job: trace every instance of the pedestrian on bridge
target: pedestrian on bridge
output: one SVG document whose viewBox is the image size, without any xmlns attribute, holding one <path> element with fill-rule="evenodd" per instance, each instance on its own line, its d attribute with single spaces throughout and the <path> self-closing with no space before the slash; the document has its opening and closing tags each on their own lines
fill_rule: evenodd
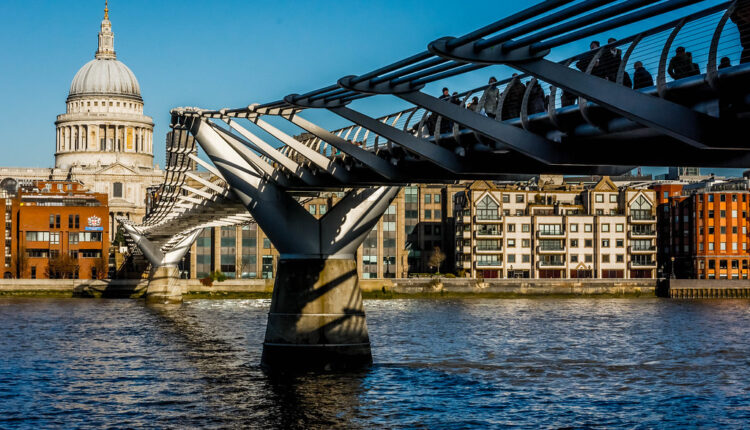
<svg viewBox="0 0 750 430">
<path fill-rule="evenodd" d="M 520 80 L 517 73 L 513 73 L 511 81 L 506 88 L 506 92 L 504 102 L 503 101 L 501 116 L 503 120 L 507 119 L 516 118 L 520 116 L 522 102 L 526 87 Z"/>
<path fill-rule="evenodd" d="M 650 87 L 654 85 L 653 79 L 651 74 L 646 70 L 641 61 L 636 61 L 634 64 L 633 89 L 638 89 Z"/>
<path fill-rule="evenodd" d="M 730 16 L 731 20 L 737 25 L 739 33 L 742 50 L 740 60 L 740 64 L 750 62 L 750 0 L 737 0 L 734 6 L 734 10 Z"/>
<path fill-rule="evenodd" d="M 500 94 L 496 86 L 494 84 L 498 81 L 494 76 L 489 78 L 488 86 L 485 90 L 480 99 L 479 104 L 480 110 L 484 109 L 486 115 L 489 117 L 494 119 L 496 116 L 496 112 Z"/>
<path fill-rule="evenodd" d="M 667 70 L 670 76 L 675 80 L 681 79 L 695 74 L 695 69 L 694 64 L 692 61 L 692 56 L 687 53 L 684 47 L 681 46 L 676 48 L 675 52 L 675 56 L 671 58 Z"/>
</svg>

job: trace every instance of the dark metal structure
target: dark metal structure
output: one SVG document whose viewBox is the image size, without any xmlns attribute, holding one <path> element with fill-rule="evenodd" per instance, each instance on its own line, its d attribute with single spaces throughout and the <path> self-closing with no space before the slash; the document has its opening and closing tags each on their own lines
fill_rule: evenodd
<svg viewBox="0 0 750 430">
<path fill-rule="evenodd" d="M 750 146 L 744 134 L 750 105 L 750 65 L 736 63 L 750 60 L 741 43 L 750 39 L 743 17 L 750 16 L 748 1 L 716 3 L 703 0 L 547 0 L 461 37 L 440 39 L 429 43 L 425 51 L 370 72 L 341 78 L 336 84 L 302 94 L 291 94 L 277 101 L 232 109 L 175 108 L 172 112 L 174 135 L 191 134 L 213 163 L 201 162 L 218 180 L 204 182 L 201 190 L 184 186 L 187 159 L 200 160 L 177 144 L 164 192 L 152 216 L 146 218 L 141 231 L 130 228 L 141 242 L 168 224 L 170 233 L 179 225 L 180 237 L 189 237 L 192 227 L 205 226 L 213 209 L 230 208 L 229 220 L 244 221 L 234 210 L 245 206 L 281 253 L 264 352 L 265 366 L 297 367 L 301 350 L 309 359 L 310 367 L 322 368 L 369 363 L 369 340 L 356 278 L 354 252 L 403 184 L 423 182 L 452 182 L 463 179 L 501 179 L 514 174 L 617 174 L 637 165 L 684 165 L 743 167 L 750 165 Z M 547 60 L 551 50 L 647 19 L 679 14 L 680 10 L 693 4 L 711 4 L 699 12 L 668 20 L 650 29 L 604 44 L 592 43 L 590 51 L 559 61 Z M 423 92 L 426 84 L 500 64 L 518 72 L 479 88 L 438 98 Z M 317 219 L 297 204 L 295 194 L 337 189 L 348 194 L 324 217 Z M 350 107 L 351 102 L 376 95 L 392 95 L 413 106 L 376 119 Z M 324 109 L 350 122 L 348 126 L 331 132 L 302 117 L 309 109 Z M 295 137 L 266 121 L 277 116 L 305 132 Z M 161 253 L 182 240 L 166 242 Z M 630 76 L 627 65 L 641 63 Z M 482 100 L 470 99 L 481 92 Z"/>
</svg>

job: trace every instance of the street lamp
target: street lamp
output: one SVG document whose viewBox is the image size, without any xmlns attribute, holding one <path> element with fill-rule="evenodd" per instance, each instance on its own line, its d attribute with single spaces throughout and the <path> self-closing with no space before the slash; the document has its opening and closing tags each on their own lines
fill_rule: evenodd
<svg viewBox="0 0 750 430">
<path fill-rule="evenodd" d="M 670 277 L 671 279 L 675 279 L 676 278 L 675 273 L 674 266 L 675 258 L 673 255 L 671 258 L 671 272 Z"/>
</svg>

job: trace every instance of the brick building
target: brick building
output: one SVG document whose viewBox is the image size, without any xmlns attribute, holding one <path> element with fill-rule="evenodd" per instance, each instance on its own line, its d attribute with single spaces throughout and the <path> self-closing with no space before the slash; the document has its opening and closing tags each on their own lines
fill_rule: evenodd
<svg viewBox="0 0 750 430">
<path fill-rule="evenodd" d="M 659 246 L 658 255 L 659 266 L 664 276 L 674 276 L 678 278 L 717 279 L 747 279 L 749 273 L 750 255 L 748 251 L 750 220 L 748 216 L 750 201 L 747 178 L 727 181 L 708 181 L 696 184 L 656 184 L 652 186 L 659 196 L 662 203 L 658 209 Z"/>
<path fill-rule="evenodd" d="M 5 213 L 2 227 L 5 232 L 2 248 L 5 278 L 75 278 L 86 279 L 106 277 L 108 272 L 109 240 L 107 195 L 89 192 L 79 182 L 63 181 L 39 181 L 22 184 L 13 195 L 4 189 Z"/>
</svg>

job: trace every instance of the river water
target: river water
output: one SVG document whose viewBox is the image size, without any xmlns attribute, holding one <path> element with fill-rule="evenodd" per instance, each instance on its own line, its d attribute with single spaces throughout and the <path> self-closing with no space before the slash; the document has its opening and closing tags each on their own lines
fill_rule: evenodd
<svg viewBox="0 0 750 430">
<path fill-rule="evenodd" d="M 301 376 L 283 379 L 267 377 L 258 366 L 269 300 L 193 300 L 173 308 L 154 308 L 133 300 L 33 299 L 0 299 L 0 427 L 132 427 L 395 428 L 485 428 L 512 425 L 537 428 L 576 427 L 615 428 L 750 427 L 750 301 L 740 300 L 681 301 L 664 299 L 377 300 L 365 302 L 375 363 L 371 369 L 358 373 Z"/>
</svg>

